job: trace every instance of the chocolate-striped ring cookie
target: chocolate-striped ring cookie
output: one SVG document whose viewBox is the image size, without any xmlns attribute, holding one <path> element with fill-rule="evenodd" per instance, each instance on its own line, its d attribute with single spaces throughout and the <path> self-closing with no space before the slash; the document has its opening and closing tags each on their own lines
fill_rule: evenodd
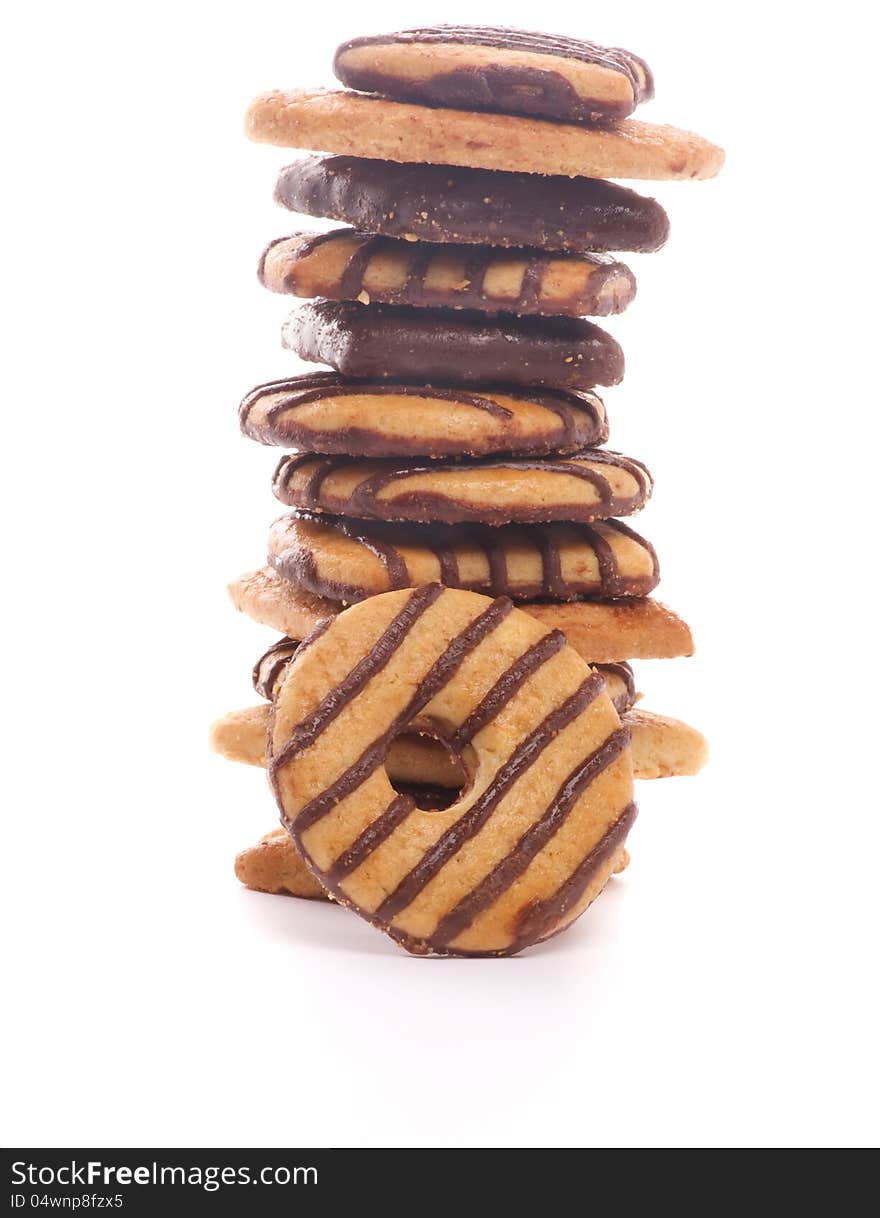
<svg viewBox="0 0 880 1218">
<path fill-rule="evenodd" d="M 622 722 L 630 729 L 634 779 L 654 780 L 659 778 L 696 775 L 705 764 L 707 753 L 706 740 L 696 729 L 678 720 L 636 707 L 622 713 Z M 424 734 L 406 734 L 397 738 L 389 750 L 387 768 L 396 790 L 426 784 L 436 788 L 459 789 L 463 780 L 461 767 L 437 739 Z M 216 752 L 231 761 L 261 767 L 266 766 L 266 743 L 271 709 L 266 703 L 226 713 L 211 726 L 211 745 Z"/>
<path fill-rule="evenodd" d="M 265 93 L 251 104 L 246 119 L 246 132 L 255 142 L 391 161 L 452 165 L 513 172 L 605 178 L 677 180 L 714 178 L 725 160 L 723 150 L 697 134 L 666 125 L 656 125 L 628 117 L 612 125 L 587 127 L 535 118 L 420 106 L 357 93 L 322 89 L 303 89 Z"/>
<path fill-rule="evenodd" d="M 438 522 L 480 522 L 493 525 L 566 520 L 585 523 L 639 512 L 651 494 L 651 475 L 640 462 L 607 449 L 587 449 L 568 456 L 529 459 L 496 457 L 467 462 L 377 460 L 308 454 L 284 455 L 274 473 L 273 490 L 278 499 L 289 506 L 372 520 Z"/>
<path fill-rule="evenodd" d="M 371 457 L 455 457 L 497 454 L 538 455 L 550 452 L 564 453 L 605 443 L 609 433 L 603 401 L 593 392 L 508 387 L 471 389 L 349 381 L 332 372 L 316 372 L 256 386 L 244 399 L 239 410 L 242 431 L 257 442 L 311 452 Z"/>
<path fill-rule="evenodd" d="M 653 97 L 653 78 L 645 61 L 622 48 L 607 48 L 585 40 L 502 27 L 440 25 L 351 39 L 338 48 L 333 63 L 335 75 L 348 87 L 397 99 L 436 105 L 528 115 L 573 122 L 619 119 L 631 114 L 638 104 Z"/>
<path fill-rule="evenodd" d="M 490 317 L 473 310 L 447 310 L 322 300 L 305 302 L 282 327 L 282 344 L 304 360 L 328 364 L 346 377 L 435 383 L 544 385 L 575 390 L 619 383 L 624 373 L 624 354 L 614 338 L 598 327 L 580 318 Z"/>
<path fill-rule="evenodd" d="M 518 602 L 518 607 L 541 621 L 546 627 L 563 629 L 571 646 L 590 663 L 635 659 L 669 658 L 694 654 L 694 641 L 688 624 L 669 607 L 649 597 L 556 603 L 539 600 Z M 322 621 L 340 612 L 340 603 L 311 593 L 299 583 L 288 580 L 268 566 L 245 574 L 229 583 L 228 591 L 234 606 L 252 619 L 280 633 L 301 638 Z"/>
<path fill-rule="evenodd" d="M 516 600 L 546 598 L 561 600 L 647 596 L 659 582 L 659 565 L 652 545 L 623 522 L 612 519 L 588 525 L 568 523 L 494 527 L 476 526 L 403 525 L 349 520 L 299 512 L 278 518 L 269 532 L 269 562 L 280 574 L 318 595 L 351 603 L 379 593 L 434 582 L 494 596 L 507 595 Z"/>
<path fill-rule="evenodd" d="M 259 279 L 270 291 L 302 296 L 419 307 L 465 308 L 482 312 L 550 316 L 604 316 L 622 312 L 635 297 L 636 282 L 631 270 L 605 253 L 571 254 L 531 250 L 504 250 L 492 246 L 416 243 L 338 228 L 325 234 L 300 233 L 274 240 L 262 254 L 258 269 Z"/>
<path fill-rule="evenodd" d="M 303 158 L 280 171 L 275 190 L 276 201 L 289 210 L 348 223 L 360 230 L 415 241 L 489 244 L 493 246 L 571 251 L 624 251 L 651 252 L 663 246 L 669 234 L 669 218 L 658 202 L 615 183 L 597 179 L 509 173 L 469 168 L 398 163 L 340 156 Z"/>
<path fill-rule="evenodd" d="M 601 891 L 613 871 L 635 817 L 629 737 L 604 690 L 604 682 L 553 632 L 546 632 L 504 598 L 492 601 L 472 593 L 432 586 L 373 597 L 339 614 L 292 662 L 272 707 L 267 766 L 283 822 L 306 864 L 335 897 L 415 954 L 510 955 L 566 928 Z M 450 808 L 427 812 L 393 789 L 385 765 L 394 738 L 422 724 L 444 737 L 463 763 L 469 780 Z"/>
<path fill-rule="evenodd" d="M 270 701 L 274 698 L 289 665 L 300 645 L 299 641 L 285 636 L 268 648 L 255 664 L 252 676 L 255 691 L 262 697 Z M 601 672 L 605 681 L 606 691 L 618 713 L 622 714 L 633 706 L 637 697 L 633 671 L 628 662 L 592 665 L 596 671 Z M 436 780 L 431 776 L 425 780 L 433 784 Z"/>
</svg>

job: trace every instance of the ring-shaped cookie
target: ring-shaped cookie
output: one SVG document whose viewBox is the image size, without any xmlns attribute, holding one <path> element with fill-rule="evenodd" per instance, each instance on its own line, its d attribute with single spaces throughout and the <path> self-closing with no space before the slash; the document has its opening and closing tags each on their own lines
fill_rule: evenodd
<svg viewBox="0 0 880 1218">
<path fill-rule="evenodd" d="M 334 896 L 416 954 L 509 955 L 562 930 L 584 911 L 611 876 L 635 816 L 629 739 L 597 673 L 593 673 L 557 632 L 547 632 L 505 598 L 491 601 L 476 594 L 429 585 L 412 591 L 390 593 L 359 603 L 322 626 L 300 649 L 275 697 L 269 730 L 269 773 L 283 821 L 308 866 Z M 394 790 L 384 765 L 395 736 L 411 730 L 430 730 L 461 757 L 469 781 L 449 808 L 427 812 Z"/>
</svg>

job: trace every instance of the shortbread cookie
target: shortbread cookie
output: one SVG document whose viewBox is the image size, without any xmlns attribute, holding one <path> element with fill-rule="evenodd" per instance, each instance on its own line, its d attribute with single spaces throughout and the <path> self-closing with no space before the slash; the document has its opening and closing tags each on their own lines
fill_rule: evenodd
<svg viewBox="0 0 880 1218">
<path fill-rule="evenodd" d="M 634 707 L 625 714 L 624 719 L 631 731 L 634 770 L 639 778 L 650 780 L 667 777 L 696 775 L 704 766 L 708 757 L 708 745 L 702 734 L 694 728 L 679 720 Z"/>
<path fill-rule="evenodd" d="M 698 135 L 669 126 L 652 124 L 629 118 L 607 127 L 585 127 L 533 118 L 419 106 L 356 93 L 319 89 L 269 92 L 257 98 L 248 109 L 246 132 L 256 142 L 392 161 L 433 163 L 516 172 L 602 178 L 647 179 L 701 179 L 714 177 L 723 165 L 724 151 Z"/>
<path fill-rule="evenodd" d="M 235 873 L 240 882 L 251 890 L 274 894 L 284 894 L 306 899 L 328 899 L 327 892 L 299 857 L 286 830 L 282 826 L 262 836 L 256 844 L 240 852 L 235 858 Z"/>
<path fill-rule="evenodd" d="M 668 238 L 669 220 L 660 204 L 618 184 L 601 180 L 370 160 L 359 157 L 305 157 L 280 171 L 275 190 L 276 201 L 290 210 L 349 223 L 359 230 L 415 241 L 489 244 L 494 246 L 582 252 L 627 250 L 647 253 L 660 248 Z"/>
<path fill-rule="evenodd" d="M 441 25 L 389 34 L 355 38 L 338 47 L 334 60 L 334 74 L 348 87 L 406 101 L 454 107 L 538 116 L 570 122 L 586 122 L 627 117 L 639 103 L 653 97 L 653 78 L 643 59 L 621 48 L 606 48 L 585 40 L 500 27 Z"/>
<path fill-rule="evenodd" d="M 235 608 L 261 624 L 268 626 L 280 633 L 303 639 L 322 621 L 339 613 L 339 604 L 315 594 L 282 578 L 268 566 L 244 574 L 228 584 L 228 591 Z"/>
<path fill-rule="evenodd" d="M 503 312 L 524 315 L 605 316 L 622 312 L 635 297 L 636 282 L 631 270 L 605 253 L 571 254 L 531 250 L 503 250 L 496 247 L 413 242 L 343 229 L 321 234 L 300 233 L 274 240 L 262 254 L 258 269 L 259 280 L 271 291 L 293 295 L 421 307 L 465 308 L 493 314 Z"/>
<path fill-rule="evenodd" d="M 704 737 L 693 727 L 676 719 L 636 707 L 621 713 L 622 722 L 630 729 L 634 779 L 643 780 L 696 775 L 707 760 L 707 745 Z M 439 741 L 423 733 L 398 736 L 389 749 L 387 769 L 396 789 L 408 788 L 429 782 L 434 788 L 459 789 L 463 784 L 461 767 Z M 212 725 L 210 741 L 213 749 L 228 760 L 259 767 L 266 765 L 266 744 L 271 708 L 265 704 L 230 712 Z M 607 666 L 596 665 L 609 687 Z"/>
<path fill-rule="evenodd" d="M 538 455 L 550 452 L 565 453 L 605 443 L 609 433 L 603 401 L 592 391 L 572 392 L 548 389 L 465 389 L 346 381 L 334 372 L 316 372 L 256 386 L 240 404 L 240 421 L 243 432 L 257 442 L 312 452 L 358 456 L 435 458 L 505 454 Z"/>
<path fill-rule="evenodd" d="M 300 646 L 300 641 L 284 636 L 264 652 L 254 667 L 252 677 L 254 688 L 258 694 L 269 701 L 273 699 L 290 662 Z M 633 671 L 625 661 L 613 664 L 601 664 L 592 666 L 604 676 L 606 692 L 620 715 L 632 707 L 637 697 Z M 435 783 L 437 779 L 427 778 L 428 782 Z M 418 781 L 416 776 L 409 781 Z"/>
<path fill-rule="evenodd" d="M 652 493 L 651 475 L 640 462 L 607 449 L 588 449 L 566 456 L 529 459 L 496 457 L 467 462 L 377 460 L 297 453 L 283 456 L 273 476 L 273 494 L 288 506 L 370 520 L 455 523 L 472 522 L 495 525 L 563 520 L 585 522 L 638 513 Z"/>
<path fill-rule="evenodd" d="M 489 317 L 476 311 L 401 307 L 381 304 L 366 306 L 356 301 L 307 301 L 283 324 L 282 344 L 305 360 L 328 364 L 345 376 L 373 380 L 394 380 L 435 383 L 541 385 L 574 390 L 617 384 L 624 376 L 624 357 L 620 346 L 607 332 L 580 318 Z"/>
<path fill-rule="evenodd" d="M 659 565 L 652 545 L 623 522 L 614 519 L 583 526 L 570 523 L 496 527 L 472 526 L 405 525 L 349 520 L 300 512 L 279 518 L 269 532 L 269 562 L 280 574 L 319 595 L 350 603 L 378 593 L 434 582 L 495 596 L 507 595 L 518 601 L 545 597 L 553 599 L 643 597 L 659 583 Z"/>
<path fill-rule="evenodd" d="M 566 928 L 601 891 L 613 871 L 635 816 L 629 736 L 604 690 L 604 683 L 555 631 L 546 632 L 505 598 L 494 600 L 430 584 L 414 591 L 386 593 L 345 610 L 294 658 L 273 705 L 267 754 L 270 779 L 283 821 L 306 864 L 335 897 L 415 954 L 510 955 Z M 425 812 L 393 788 L 385 766 L 391 741 L 423 724 L 443 734 L 466 768 L 469 781 L 449 809 Z"/>
<path fill-rule="evenodd" d="M 569 644 L 589 662 L 601 663 L 635 659 L 666 658 L 693 655 L 694 645 L 690 629 L 683 619 L 662 603 L 647 597 L 625 600 L 585 601 L 555 604 L 539 601 L 520 601 L 518 607 L 538 619 L 548 628 L 558 627 L 566 632 Z M 333 600 L 316 596 L 298 584 L 285 579 L 270 568 L 266 567 L 241 576 L 229 585 L 230 596 L 236 608 L 254 620 L 282 634 L 303 638 L 320 622 L 339 613 L 341 605 Z"/>
<path fill-rule="evenodd" d="M 520 606 L 546 626 L 563 630 L 570 645 L 582 655 L 591 657 L 595 662 L 619 659 L 667 658 L 693 655 L 694 645 L 689 627 L 671 610 L 660 602 L 647 598 L 643 599 L 622 599 L 600 602 L 573 602 L 554 604 L 536 601 L 525 603 Z"/>
</svg>

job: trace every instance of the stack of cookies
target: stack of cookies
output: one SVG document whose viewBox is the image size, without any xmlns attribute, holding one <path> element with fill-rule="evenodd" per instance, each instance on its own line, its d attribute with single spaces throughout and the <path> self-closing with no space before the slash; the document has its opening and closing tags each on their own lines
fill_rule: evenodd
<svg viewBox="0 0 880 1218">
<path fill-rule="evenodd" d="M 261 256 L 258 275 L 268 290 L 308 298 L 282 327 L 282 346 L 322 369 L 259 385 L 241 402 L 241 428 L 252 440 L 284 449 L 272 488 L 287 510 L 270 529 L 268 564 L 230 585 L 235 607 L 283 635 L 256 664 L 253 681 L 263 704 L 226 715 L 213 728 L 214 747 L 233 760 L 268 766 L 283 825 L 237 858 L 238 878 L 259 891 L 337 899 L 417 953 L 508 954 L 565 928 L 628 860 L 623 841 L 635 815 L 631 781 L 696 773 L 706 746 L 693 727 L 641 708 L 630 660 L 690 655 L 693 640 L 685 621 L 652 597 L 660 576 L 653 545 L 623 520 L 640 511 L 651 495 L 652 477 L 641 459 L 608 448 L 609 420 L 597 389 L 622 380 L 625 360 L 616 339 L 589 319 L 623 312 L 635 297 L 635 278 L 618 254 L 655 251 L 666 241 L 669 221 L 659 204 L 605 178 L 703 179 L 718 173 L 724 154 L 699 136 L 627 117 L 654 93 L 651 73 L 640 57 L 578 40 L 502 29 L 444 26 L 352 40 L 338 49 L 333 68 L 347 89 L 272 92 L 252 104 L 247 131 L 253 140 L 335 154 L 302 158 L 280 172 L 275 199 L 289 210 L 347 225 L 280 237 Z"/>
</svg>

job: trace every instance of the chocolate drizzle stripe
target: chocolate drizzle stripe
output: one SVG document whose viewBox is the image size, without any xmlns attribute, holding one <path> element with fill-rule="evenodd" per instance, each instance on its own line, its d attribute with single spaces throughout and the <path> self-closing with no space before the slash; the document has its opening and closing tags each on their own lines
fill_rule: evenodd
<svg viewBox="0 0 880 1218">
<path fill-rule="evenodd" d="M 460 751 L 495 718 L 530 676 L 565 646 L 565 635 L 560 631 L 555 629 L 534 644 L 505 671 L 456 731 L 450 742 L 450 748 Z"/>
<path fill-rule="evenodd" d="M 499 594 L 508 595 L 510 591 L 507 558 L 503 545 L 498 544 L 496 540 L 489 537 L 488 529 L 483 529 L 482 534 L 482 547 L 489 567 L 490 583 L 493 589 L 497 589 Z"/>
<path fill-rule="evenodd" d="M 392 741 L 424 707 L 449 681 L 469 654 L 503 621 L 513 607 L 508 599 L 497 599 L 456 636 L 418 684 L 409 702 L 392 720 L 385 732 L 364 749 L 359 758 L 323 791 L 306 803 L 295 817 L 292 826 L 295 833 L 301 834 L 325 816 L 340 801 L 361 785 L 383 762 Z M 344 690 L 345 682 L 334 693 Z M 442 590 L 438 584 L 428 587 Z M 351 696 L 346 696 L 344 701 L 351 702 Z"/>
<path fill-rule="evenodd" d="M 614 597 L 620 594 L 620 572 L 615 553 L 612 547 L 596 528 L 585 524 L 582 528 L 582 534 L 587 543 L 593 550 L 598 564 L 600 584 L 604 595 Z"/>
<path fill-rule="evenodd" d="M 460 581 L 458 560 L 454 550 L 451 546 L 435 542 L 430 546 L 439 564 L 441 582 L 448 587 L 456 587 Z"/>
<path fill-rule="evenodd" d="M 561 785 L 543 815 L 522 835 L 513 849 L 490 871 L 486 877 L 443 917 L 430 937 L 432 944 L 448 945 L 467 929 L 476 918 L 494 903 L 527 869 L 533 860 L 562 827 L 575 805 L 592 782 L 620 756 L 629 743 L 630 735 L 628 728 L 618 728 L 587 758 L 576 766 Z"/>
<path fill-rule="evenodd" d="M 619 534 L 626 537 L 648 552 L 652 561 L 652 577 L 655 584 L 659 581 L 660 574 L 658 557 L 653 545 L 625 523 L 615 519 L 609 519 L 603 522 L 605 526 L 612 529 Z"/>
<path fill-rule="evenodd" d="M 524 911 L 519 920 L 513 950 L 519 950 L 546 937 L 556 929 L 561 929 L 558 924 L 568 911 L 577 905 L 601 867 L 611 859 L 623 843 L 637 816 L 637 806 L 631 802 L 569 877 L 551 897 L 533 904 Z"/>
<path fill-rule="evenodd" d="M 391 803 L 383 814 L 371 823 L 345 851 L 334 862 L 326 873 L 326 879 L 330 884 L 335 884 L 359 867 L 362 863 L 381 843 L 385 841 L 410 814 L 416 806 L 415 798 L 408 794 L 399 794 Z"/>
<path fill-rule="evenodd" d="M 618 714 L 622 714 L 634 704 L 636 696 L 635 681 L 633 671 L 629 664 L 624 661 L 592 664 L 594 668 L 605 676 L 614 675 L 624 686 L 624 692 L 612 700 Z"/>
<path fill-rule="evenodd" d="M 416 865 L 376 909 L 374 917 L 381 922 L 389 922 L 413 901 L 425 887 L 462 847 L 477 834 L 519 779 L 534 763 L 560 731 L 580 715 L 584 710 L 604 689 L 604 681 L 598 673 L 591 673 L 574 694 L 552 712 L 518 744 L 509 758 L 498 770 L 487 788 L 452 826 L 444 832 Z"/>
<path fill-rule="evenodd" d="M 363 289 L 363 282 L 368 265 L 376 253 L 386 244 L 388 239 L 376 235 L 362 237 L 360 243 L 351 254 L 340 276 L 340 291 L 343 296 L 357 298 Z M 339 236 L 338 232 L 332 236 Z"/>
<path fill-rule="evenodd" d="M 301 721 L 277 755 L 273 756 L 271 765 L 273 774 L 291 762 L 296 755 L 309 747 L 352 700 L 360 693 L 367 683 L 385 667 L 407 636 L 415 622 L 442 595 L 443 587 L 435 583 L 418 589 L 408 599 L 402 610 L 397 614 L 366 656 L 353 668 L 341 683 L 327 694 L 311 714 Z"/>
</svg>

